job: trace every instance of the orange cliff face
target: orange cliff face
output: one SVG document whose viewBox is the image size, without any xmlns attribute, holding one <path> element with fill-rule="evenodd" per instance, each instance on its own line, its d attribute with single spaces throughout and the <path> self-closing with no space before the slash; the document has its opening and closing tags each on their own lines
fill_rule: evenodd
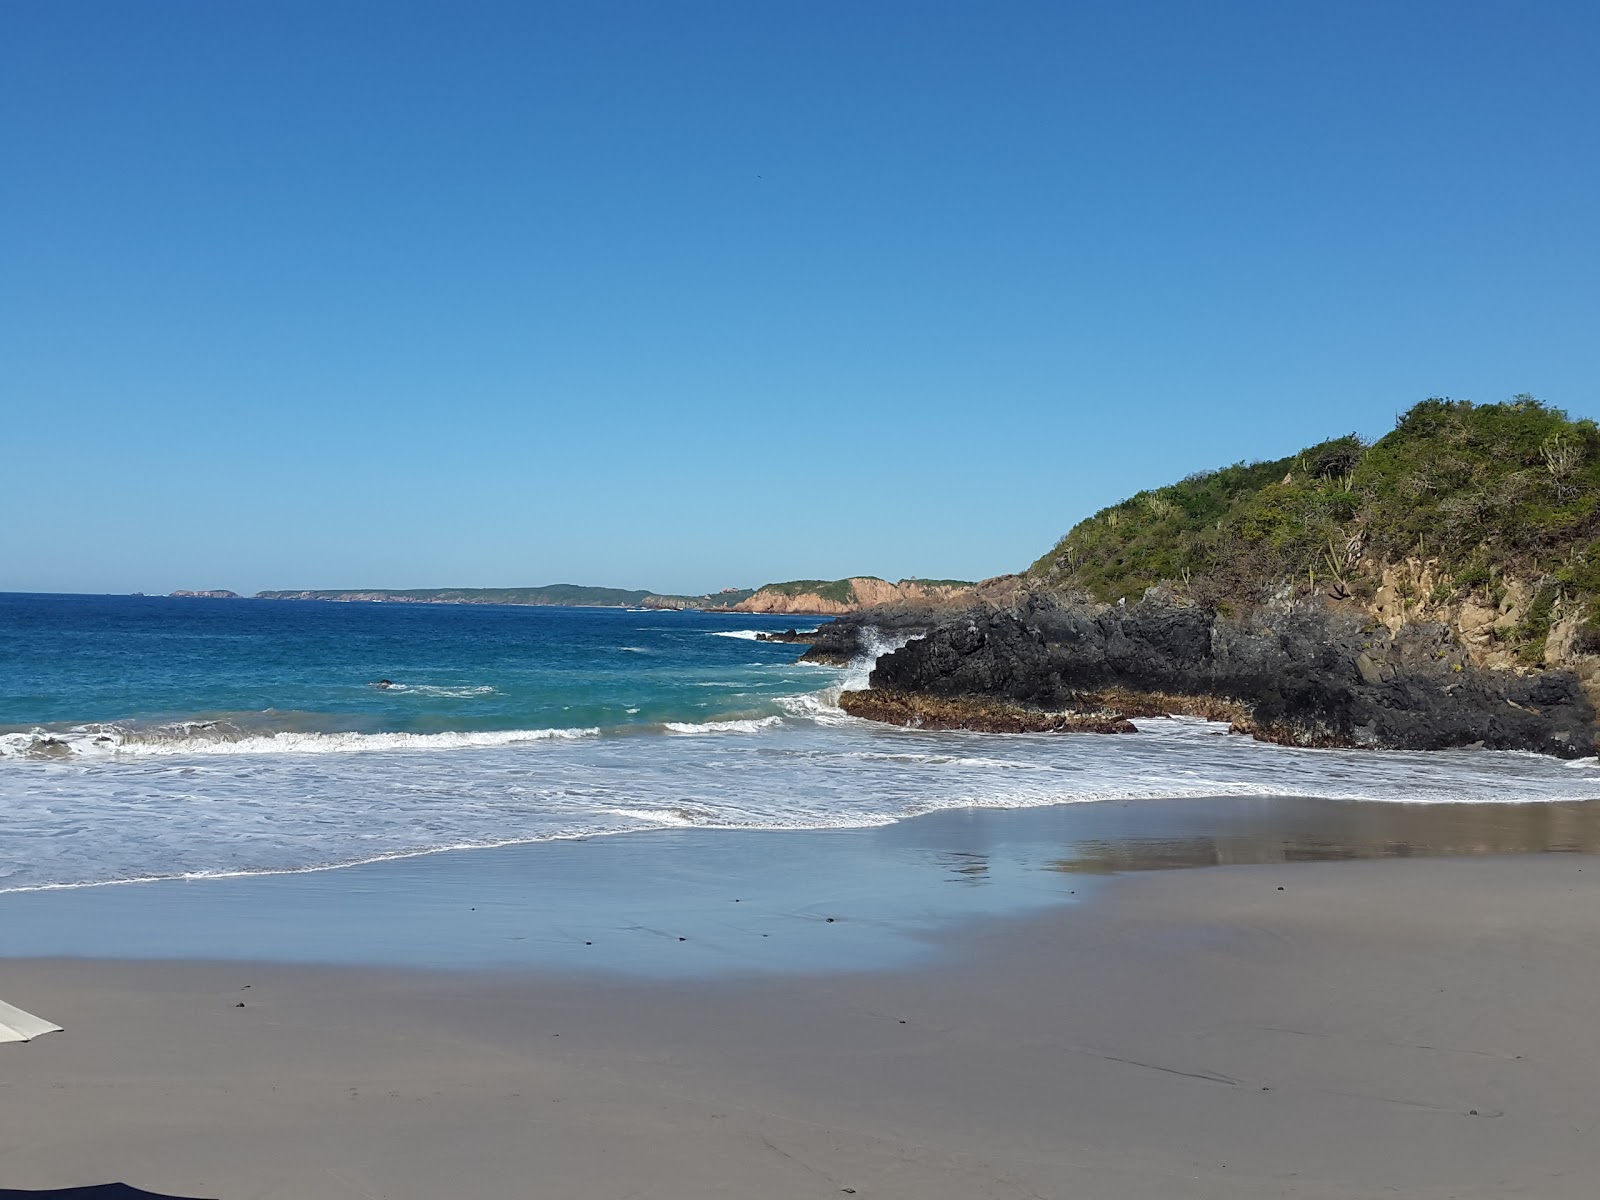
<svg viewBox="0 0 1600 1200">
<path fill-rule="evenodd" d="M 853 577 L 840 583 L 849 586 L 830 585 L 825 589 L 831 593 L 844 592 L 843 599 L 814 590 L 792 591 L 784 585 L 768 585 L 734 607 L 735 612 L 775 614 L 842 615 L 876 607 L 907 603 L 937 607 L 961 607 L 977 600 L 977 591 L 974 585 L 932 584 L 916 580 L 903 580 L 895 584 L 874 577 Z"/>
</svg>

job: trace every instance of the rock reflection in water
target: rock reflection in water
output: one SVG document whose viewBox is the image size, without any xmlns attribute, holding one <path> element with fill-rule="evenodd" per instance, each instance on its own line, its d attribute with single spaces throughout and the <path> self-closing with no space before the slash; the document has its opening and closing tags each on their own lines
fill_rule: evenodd
<svg viewBox="0 0 1600 1200">
<path fill-rule="evenodd" d="M 988 856 L 984 854 L 962 851 L 951 851 L 941 856 L 942 863 L 950 873 L 947 881 L 972 885 L 988 883 L 990 870 Z"/>
<path fill-rule="evenodd" d="M 1163 812 L 1128 813 L 1122 828 L 1071 840 L 1066 854 L 1048 864 L 1051 870 L 1080 874 L 1252 864 L 1421 856 L 1600 852 L 1600 801 L 1516 804 L 1406 804 L 1283 798 L 1274 800 L 1193 802 L 1197 811 L 1179 813 L 1163 803 Z M 1205 826 L 1204 832 L 1171 829 L 1174 824 Z"/>
</svg>

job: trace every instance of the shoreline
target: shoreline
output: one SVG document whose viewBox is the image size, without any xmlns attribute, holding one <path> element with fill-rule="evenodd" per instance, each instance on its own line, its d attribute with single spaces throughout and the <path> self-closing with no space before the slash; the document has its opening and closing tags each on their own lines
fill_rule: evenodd
<svg viewBox="0 0 1600 1200">
<path fill-rule="evenodd" d="M 1084 806 L 1150 806 L 1272 803 L 1347 806 L 1404 806 L 1416 809 L 1453 808 L 1476 811 L 1488 806 L 1526 809 L 1593 810 L 1595 822 L 1600 822 L 1600 798 L 1496 801 L 1378 800 L 1360 797 L 1241 792 L 1207 795 L 1135 796 L 1064 800 L 1053 804 L 951 806 L 898 816 L 884 821 L 795 827 L 703 824 L 589 831 L 395 851 L 364 858 L 305 865 L 202 873 L 185 873 L 0 887 L 0 904 L 5 897 L 154 885 L 200 885 L 241 880 L 262 880 L 372 868 L 419 859 L 503 851 L 535 851 L 538 847 L 577 844 L 614 838 L 706 835 L 793 836 L 860 833 L 909 823 L 932 822 L 951 815 L 959 816 L 1025 814 Z M 1528 853 L 1600 853 L 1600 829 L 1580 848 L 1575 845 L 1439 851 L 1426 846 L 1374 854 L 1373 847 L 1330 849 L 1330 856 L 1355 858 L 1424 856 L 1429 857 L 1471 857 L 1481 854 Z M 1165 861 L 1158 857 L 1134 855 L 1119 870 L 1174 869 L 1222 864 L 1199 861 Z"/>
<path fill-rule="evenodd" d="M 1586 999 L 1600 984 L 1600 867 L 1589 857 L 1515 856 L 1299 863 L 1129 873 L 1104 881 L 1084 903 L 923 933 L 940 951 L 915 964 L 734 978 L 605 978 L 559 970 L 427 971 L 235 961 L 0 960 L 5 998 L 66 1027 L 25 1046 L 5 1047 L 0 1105 L 1 1185 L 29 1188 L 128 1183 L 178 1196 L 353 1197 L 523 1196 L 533 1178 L 548 1195 L 811 1199 L 843 1194 L 911 1200 L 1050 1197 L 1367 1200 L 1399 1191 L 1412 1196 L 1588 1196 L 1600 1154 L 1587 1130 L 1600 1047 Z"/>
<path fill-rule="evenodd" d="M 268 959 L 283 962 L 484 970 L 523 967 L 667 978 L 861 969 L 922 961 L 930 953 L 928 937 L 978 922 L 1076 905 L 1114 876 L 1168 869 L 1355 859 L 1463 857 L 1600 852 L 1600 800 L 1423 804 L 1278 796 L 1236 795 L 1107 801 L 1019 808 L 945 808 L 883 824 L 811 829 L 659 828 L 387 856 L 358 864 L 37 888 L 0 893 L 0 960 L 39 955 L 149 959 Z"/>
</svg>

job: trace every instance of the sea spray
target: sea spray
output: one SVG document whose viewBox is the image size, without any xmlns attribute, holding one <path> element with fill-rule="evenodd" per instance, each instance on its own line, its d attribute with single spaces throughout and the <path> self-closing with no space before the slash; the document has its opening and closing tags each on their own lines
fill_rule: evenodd
<svg viewBox="0 0 1600 1200">
<path fill-rule="evenodd" d="M 911 642 L 919 639 L 924 635 L 899 633 L 886 636 L 877 627 L 868 625 L 861 628 L 860 638 L 863 649 L 844 669 L 838 685 L 831 690 L 835 704 L 840 692 L 847 690 L 861 690 L 869 686 L 870 677 L 880 658 L 902 648 Z"/>
</svg>

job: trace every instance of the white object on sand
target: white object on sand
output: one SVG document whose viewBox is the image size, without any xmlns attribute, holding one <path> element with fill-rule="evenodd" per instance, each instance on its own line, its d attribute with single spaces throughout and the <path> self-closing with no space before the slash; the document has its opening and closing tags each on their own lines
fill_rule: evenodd
<svg viewBox="0 0 1600 1200">
<path fill-rule="evenodd" d="M 0 1042 L 25 1042 L 42 1034 L 55 1031 L 61 1031 L 61 1027 L 0 1001 Z"/>
</svg>

